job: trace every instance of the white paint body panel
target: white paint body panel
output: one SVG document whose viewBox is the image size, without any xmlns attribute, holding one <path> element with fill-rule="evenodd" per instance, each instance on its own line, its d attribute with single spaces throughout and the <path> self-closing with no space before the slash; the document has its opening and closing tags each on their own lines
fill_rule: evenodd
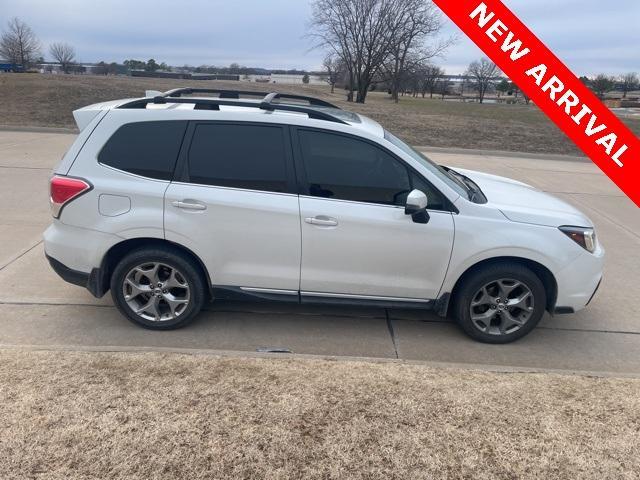
<svg viewBox="0 0 640 480">
<path fill-rule="evenodd" d="M 572 225 L 586 227 L 593 227 L 592 223 L 583 213 L 563 200 L 541 191 L 529 185 L 510 179 L 485 173 L 463 169 L 455 170 L 468 176 L 478 184 L 489 200 L 490 205 L 498 209 L 510 220 L 514 222 L 529 223 L 545 226 L 558 227 L 564 225 Z"/>
<path fill-rule="evenodd" d="M 166 239 L 184 246 L 196 254 L 205 264 L 215 285 L 239 286 L 291 290 L 299 290 L 300 260 L 300 220 L 298 199 L 296 195 L 268 193 L 229 188 L 174 183 L 167 189 L 165 204 L 165 223 Z M 187 210 L 174 207 L 172 202 L 185 200 L 206 205 L 206 210 Z"/>
<path fill-rule="evenodd" d="M 262 111 L 254 108 L 224 107 L 220 111 L 194 110 L 187 105 L 156 105 L 148 109 L 114 109 L 121 101 L 84 107 L 95 111 L 77 115 L 85 128 L 55 171 L 59 174 L 85 178 L 94 188 L 65 206 L 61 215 L 44 234 L 47 253 L 70 268 L 87 273 L 98 267 L 110 247 L 126 239 L 141 238 L 165 239 L 190 249 L 204 263 L 213 284 L 283 291 L 300 291 L 375 297 L 434 300 L 451 291 L 462 274 L 478 262 L 498 257 L 517 257 L 540 263 L 552 273 L 558 284 L 558 305 L 578 310 L 586 305 L 602 275 L 604 251 L 600 245 L 592 255 L 556 229 L 561 225 L 593 226 L 589 219 L 570 205 L 519 182 L 471 171 L 463 171 L 484 190 L 490 202 L 484 205 L 474 204 L 457 193 L 405 152 L 384 139 L 382 127 L 368 118 L 348 125 L 309 119 L 306 114 Z M 380 144 L 419 172 L 456 206 L 458 213 L 429 212 L 432 220 L 426 225 L 414 224 L 401 208 L 226 188 L 183 184 L 147 179 L 98 164 L 96 155 L 119 126 L 131 122 L 160 120 L 214 120 L 259 122 L 312 127 L 355 135 Z M 307 224 L 303 219 L 320 215 L 336 218 L 339 224 L 333 228 Z M 207 210 L 187 211 L 173 207 L 173 201 L 196 200 L 205 205 Z M 99 195 L 117 196 L 121 199 L 106 210 L 115 216 L 100 213 Z"/>
<path fill-rule="evenodd" d="M 428 224 L 417 224 L 399 207 L 307 197 L 300 197 L 301 219 L 326 216 L 336 219 L 339 225 L 327 227 L 302 222 L 302 246 L 301 287 L 303 291 L 425 299 L 436 299 L 447 270 L 453 244 L 454 227 L 451 213 L 430 212 L 431 219 Z"/>
</svg>

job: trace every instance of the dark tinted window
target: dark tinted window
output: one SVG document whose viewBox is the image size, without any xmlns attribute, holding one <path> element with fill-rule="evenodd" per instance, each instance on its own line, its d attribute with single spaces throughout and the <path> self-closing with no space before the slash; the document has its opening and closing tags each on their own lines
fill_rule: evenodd
<svg viewBox="0 0 640 480">
<path fill-rule="evenodd" d="M 445 207 L 445 201 L 443 195 L 429 183 L 418 174 L 412 173 L 412 188 L 420 190 L 427 195 L 428 203 L 428 209 L 433 210 L 447 210 Z"/>
<path fill-rule="evenodd" d="M 165 180 L 171 180 L 186 127 L 186 122 L 178 121 L 159 121 L 134 123 L 124 125 L 117 130 L 102 149 L 98 157 L 100 163 L 125 171 L 147 177 Z"/>
<path fill-rule="evenodd" d="M 287 192 L 286 159 L 284 133 L 281 127 L 267 126 L 224 124 L 201 124 L 196 127 L 189 153 L 189 180 L 194 183 L 276 192 Z"/>
<path fill-rule="evenodd" d="M 301 130 L 299 133 L 310 196 L 392 205 L 404 205 L 411 187 L 407 168 L 381 149 L 367 142 L 340 135 L 315 131 Z"/>
</svg>

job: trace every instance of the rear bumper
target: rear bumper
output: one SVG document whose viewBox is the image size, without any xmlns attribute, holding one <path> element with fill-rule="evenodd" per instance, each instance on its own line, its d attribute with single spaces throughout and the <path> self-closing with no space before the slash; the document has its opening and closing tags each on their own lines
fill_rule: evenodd
<svg viewBox="0 0 640 480">
<path fill-rule="evenodd" d="M 69 283 L 86 288 L 91 294 L 97 298 L 103 297 L 105 291 L 102 286 L 100 280 L 102 276 L 99 269 L 94 269 L 89 273 L 81 272 L 70 268 L 54 258 L 44 253 L 53 270 L 64 280 Z"/>
<path fill-rule="evenodd" d="M 103 275 L 102 261 L 107 251 L 122 239 L 114 235 L 67 225 L 55 219 L 44 233 L 45 254 L 54 271 L 67 282 L 87 288 L 95 297 L 100 298 L 109 290 L 109 280 Z"/>
</svg>

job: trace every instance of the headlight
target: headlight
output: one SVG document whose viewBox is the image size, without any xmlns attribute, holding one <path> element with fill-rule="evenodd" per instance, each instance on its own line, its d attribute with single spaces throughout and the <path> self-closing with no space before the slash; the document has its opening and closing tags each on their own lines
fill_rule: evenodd
<svg viewBox="0 0 640 480">
<path fill-rule="evenodd" d="M 586 250 L 592 253 L 595 251 L 597 243 L 595 231 L 593 228 L 585 227 L 562 226 L 558 228 L 566 235 Z"/>
</svg>

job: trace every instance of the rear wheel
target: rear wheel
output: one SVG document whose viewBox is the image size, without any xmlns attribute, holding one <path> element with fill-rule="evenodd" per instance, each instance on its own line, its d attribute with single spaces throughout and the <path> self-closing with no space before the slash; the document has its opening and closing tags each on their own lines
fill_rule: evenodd
<svg viewBox="0 0 640 480">
<path fill-rule="evenodd" d="M 164 330 L 180 328 L 191 322 L 200 311 L 204 303 L 205 295 L 205 284 L 198 268 L 190 258 L 176 251 L 156 247 L 152 249 L 143 249 L 137 250 L 124 257 L 115 268 L 111 280 L 111 291 L 114 302 L 118 309 L 132 322 L 149 329 Z"/>
<path fill-rule="evenodd" d="M 474 272 L 464 279 L 456 296 L 455 316 L 462 329 L 471 337 L 482 342 L 499 344 L 512 342 L 528 334 L 540 321 L 546 308 L 546 294 L 544 286 L 536 274 L 524 266 L 517 264 L 495 264 Z"/>
</svg>

